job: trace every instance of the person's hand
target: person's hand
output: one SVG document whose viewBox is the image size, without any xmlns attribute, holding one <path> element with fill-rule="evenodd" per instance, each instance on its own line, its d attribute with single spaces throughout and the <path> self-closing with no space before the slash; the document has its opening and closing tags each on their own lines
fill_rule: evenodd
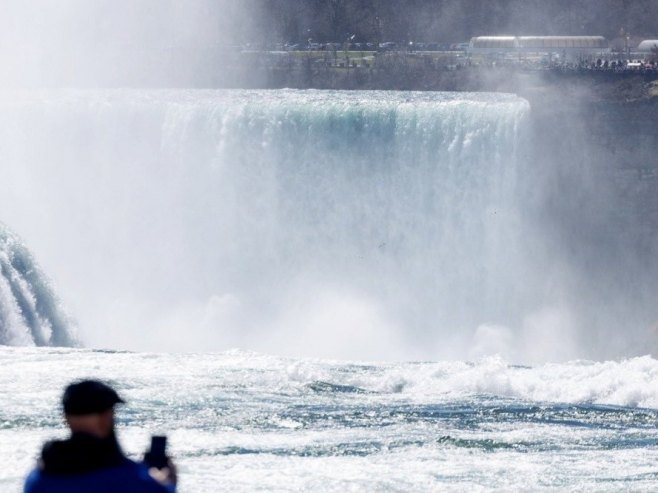
<svg viewBox="0 0 658 493">
<path fill-rule="evenodd" d="M 168 462 L 167 467 L 160 469 L 153 467 L 149 469 L 149 473 L 155 480 L 164 485 L 175 484 L 177 483 L 177 473 L 176 468 L 173 462 L 169 458 Z"/>
</svg>

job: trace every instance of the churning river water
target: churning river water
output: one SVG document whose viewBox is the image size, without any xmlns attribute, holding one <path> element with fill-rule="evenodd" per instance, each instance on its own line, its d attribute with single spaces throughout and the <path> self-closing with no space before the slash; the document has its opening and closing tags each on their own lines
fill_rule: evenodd
<svg viewBox="0 0 658 493">
<path fill-rule="evenodd" d="M 180 492 L 253 491 L 562 491 L 649 492 L 658 489 L 658 361 L 647 356 L 618 362 L 581 361 L 531 367 L 513 366 L 494 356 L 479 361 L 376 363 L 282 358 L 238 351 L 218 353 L 166 354 L 39 348 L 1 348 L 0 353 L 0 444 L 0 490 L 10 492 L 20 491 L 22 479 L 33 466 L 43 440 L 65 435 L 59 407 L 60 390 L 72 379 L 87 376 L 103 377 L 114 385 L 128 402 L 118 410 L 119 435 L 127 454 L 138 459 L 147 446 L 151 433 L 166 433 L 180 473 Z"/>
</svg>

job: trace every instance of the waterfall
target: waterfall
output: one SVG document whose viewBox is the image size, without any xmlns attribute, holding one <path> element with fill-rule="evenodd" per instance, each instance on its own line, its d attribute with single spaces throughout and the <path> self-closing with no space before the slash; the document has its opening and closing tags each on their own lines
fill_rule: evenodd
<svg viewBox="0 0 658 493">
<path fill-rule="evenodd" d="M 35 263 L 30 253 L 20 240 L 0 223 L 0 344 L 13 345 L 66 346 L 76 345 L 75 333 L 70 320 L 61 307 L 48 281 Z"/>
<path fill-rule="evenodd" d="M 539 292 L 524 244 L 524 211 L 528 196 L 522 145 L 529 104 L 512 95 L 388 92 L 123 90 L 10 93 L 0 100 L 0 205 L 6 222 L 17 226 L 63 291 L 90 344 L 141 347 L 159 343 L 193 349 L 231 346 L 316 353 L 329 346 L 328 353 L 382 356 L 405 354 L 429 356 L 483 324 L 515 327 L 538 301 Z"/>
</svg>

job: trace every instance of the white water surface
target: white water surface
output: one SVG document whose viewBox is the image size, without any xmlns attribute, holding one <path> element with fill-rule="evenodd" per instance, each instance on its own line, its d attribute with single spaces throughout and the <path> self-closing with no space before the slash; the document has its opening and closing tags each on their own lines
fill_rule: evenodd
<svg viewBox="0 0 658 493">
<path fill-rule="evenodd" d="M 496 356 L 477 361 L 378 363 L 283 358 L 239 351 L 186 354 L 139 353 L 69 349 L 0 347 L 0 464 L 0 491 L 17 493 L 44 440 L 66 436 L 58 408 L 61 391 L 70 380 L 89 376 L 108 380 L 128 402 L 118 410 L 119 437 L 128 455 L 137 459 L 146 447 L 151 433 L 167 433 L 179 469 L 181 493 L 231 491 L 528 491 L 649 492 L 658 490 L 658 361 L 648 356 L 621 361 L 581 361 L 532 367 L 512 366 Z"/>
</svg>

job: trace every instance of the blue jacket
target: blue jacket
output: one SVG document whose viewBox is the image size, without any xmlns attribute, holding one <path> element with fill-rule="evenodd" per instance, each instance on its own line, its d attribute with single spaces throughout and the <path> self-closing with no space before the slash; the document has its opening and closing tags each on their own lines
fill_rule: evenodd
<svg viewBox="0 0 658 493">
<path fill-rule="evenodd" d="M 125 457 L 121 450 L 114 434 L 107 438 L 99 438 L 83 433 L 75 433 L 67 440 L 47 442 L 44 446 L 38 468 L 31 472 L 25 482 L 24 493 L 175 493 L 175 485 L 164 486 L 150 476 L 147 468 L 144 464 L 135 462 Z"/>
<path fill-rule="evenodd" d="M 82 474 L 68 475 L 57 475 L 49 474 L 37 469 L 31 472 L 25 483 L 24 493 L 175 493 L 175 485 L 165 487 L 153 479 L 149 474 L 145 465 L 126 459 L 123 464 L 107 468 L 100 469 Z"/>
</svg>

